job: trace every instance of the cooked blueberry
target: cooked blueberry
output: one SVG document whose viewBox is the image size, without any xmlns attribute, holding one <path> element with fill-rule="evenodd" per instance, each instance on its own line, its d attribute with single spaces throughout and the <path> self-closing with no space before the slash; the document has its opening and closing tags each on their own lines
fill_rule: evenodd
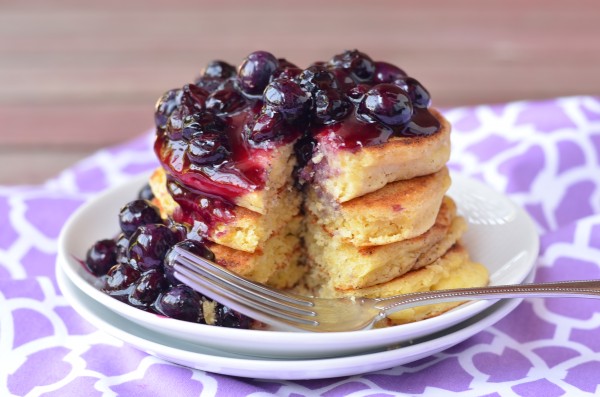
<svg viewBox="0 0 600 397">
<path fill-rule="evenodd" d="M 257 51 L 248 55 L 241 65 L 238 71 L 238 76 L 241 88 L 245 92 L 250 95 L 260 95 L 268 84 L 272 75 L 278 69 L 278 61 L 271 53 L 264 51 Z"/>
<path fill-rule="evenodd" d="M 407 124 L 409 122 L 413 112 L 413 108 L 407 92 L 396 85 L 387 83 L 377 85 L 367 92 L 360 104 L 359 110 L 362 115 L 368 118 L 374 119 L 390 126 L 399 126 Z"/>
<path fill-rule="evenodd" d="M 204 71 L 203 76 L 212 78 L 225 79 L 234 76 L 236 73 L 235 67 L 231 65 L 226 62 L 219 60 L 213 60 L 207 65 Z"/>
<path fill-rule="evenodd" d="M 428 107 L 431 101 L 429 92 L 425 88 L 419 81 L 411 77 L 405 77 L 394 80 L 394 84 L 395 84 L 407 91 L 412 102 L 415 107 L 424 108 Z"/>
<path fill-rule="evenodd" d="M 351 51 L 345 51 L 344 53 L 334 56 L 330 63 L 333 67 L 345 69 L 351 73 L 355 81 L 360 82 L 368 82 L 374 77 L 375 67 L 374 63 L 369 56 L 357 50 L 353 50 Z"/>
<path fill-rule="evenodd" d="M 299 83 L 301 87 L 308 91 L 313 92 L 317 91 L 319 89 L 334 88 L 338 88 L 338 82 L 335 75 L 324 66 L 320 65 L 312 65 L 303 71 L 298 77 Z"/>
<path fill-rule="evenodd" d="M 353 102 L 355 103 L 359 103 L 363 98 L 365 94 L 369 91 L 371 87 L 369 85 L 365 84 L 357 84 L 357 85 L 350 89 L 346 94 L 349 99 Z"/>
<path fill-rule="evenodd" d="M 352 89 L 352 88 L 356 86 L 356 83 L 349 72 L 347 70 L 339 68 L 334 68 L 329 71 L 335 76 L 337 82 L 337 86 L 340 91 L 345 93 Z"/>
<path fill-rule="evenodd" d="M 175 141 L 181 139 L 183 135 L 183 121 L 185 116 L 183 110 L 180 108 L 176 108 L 170 115 L 167 121 L 166 131 L 167 137 L 171 140 Z"/>
<path fill-rule="evenodd" d="M 391 83 L 400 78 L 406 77 L 407 75 L 404 71 L 396 66 L 386 62 L 375 62 L 375 74 L 373 80 L 374 84 L 385 83 Z"/>
<path fill-rule="evenodd" d="M 168 118 L 176 107 L 180 104 L 182 90 L 178 89 L 174 89 L 166 92 L 160 97 L 156 103 L 155 108 L 155 123 L 157 127 L 161 129 L 165 129 L 167 125 Z"/>
<path fill-rule="evenodd" d="M 208 248 L 202 242 L 188 239 L 175 244 L 176 247 L 182 248 L 196 255 L 214 262 L 216 258 L 213 252 Z M 173 257 L 176 255 L 172 247 L 167 253 L 165 257 L 164 264 L 164 273 L 166 278 L 171 284 L 176 285 L 181 283 L 174 276 L 174 271 L 172 261 Z"/>
<path fill-rule="evenodd" d="M 162 224 L 150 224 L 139 227 L 130 238 L 128 250 L 128 255 L 131 265 L 143 272 L 149 270 L 158 268 L 161 266 L 166 253 L 172 245 L 176 244 L 176 237 L 172 231 L 166 226 Z"/>
<path fill-rule="evenodd" d="M 129 265 L 120 263 L 110 268 L 108 272 L 108 276 L 105 281 L 104 290 L 112 294 L 126 291 L 132 284 L 138 280 L 140 276 L 140 272 L 134 269 Z"/>
<path fill-rule="evenodd" d="M 173 232 L 177 240 L 178 241 L 182 241 L 186 239 L 187 238 L 188 230 L 186 226 L 180 223 L 173 222 L 169 227 Z"/>
<path fill-rule="evenodd" d="M 116 246 L 116 263 L 129 263 L 128 255 L 127 250 L 128 252 L 129 241 L 128 237 L 124 233 L 120 233 L 115 240 Z"/>
<path fill-rule="evenodd" d="M 215 91 L 223 84 L 223 80 L 220 78 L 204 76 L 200 76 L 194 83 L 199 87 L 200 87 L 206 91 L 206 92 L 211 93 Z"/>
<path fill-rule="evenodd" d="M 189 287 L 185 285 L 177 285 L 172 287 L 159 296 L 155 304 L 155 309 L 160 313 L 168 317 L 193 322 L 203 322 L 203 314 L 200 294 Z"/>
<path fill-rule="evenodd" d="M 278 66 L 277 70 L 273 73 L 272 79 L 289 79 L 289 80 L 293 79 L 303 71 L 294 64 L 283 58 L 278 58 Z"/>
<path fill-rule="evenodd" d="M 135 306 L 148 306 L 154 302 L 161 292 L 162 292 L 168 287 L 168 283 L 161 271 L 157 270 L 150 270 L 142 275 L 136 282 L 129 294 L 129 303 Z"/>
<path fill-rule="evenodd" d="M 311 104 L 311 95 L 302 89 L 300 85 L 290 80 L 275 80 L 268 85 L 264 92 L 265 101 L 272 109 L 281 113 L 283 117 L 289 121 L 293 121 L 305 115 Z"/>
<path fill-rule="evenodd" d="M 344 118 L 351 111 L 351 104 L 339 91 L 332 89 L 325 89 L 319 90 L 315 93 L 315 100 L 313 119 L 320 124 L 330 124 Z"/>
<path fill-rule="evenodd" d="M 219 303 L 216 303 L 215 310 L 215 321 L 214 325 L 219 326 L 231 328 L 235 328 L 246 329 L 250 328 L 252 321 L 250 318 L 240 313 L 235 311 L 230 308 Z"/>
<path fill-rule="evenodd" d="M 225 129 L 226 125 L 222 119 L 210 111 L 203 111 L 185 117 L 182 124 L 182 135 L 183 139 L 187 140 L 204 135 L 211 135 L 220 134 Z"/>
<path fill-rule="evenodd" d="M 294 148 L 297 160 L 299 165 L 302 166 L 306 165 L 311 159 L 313 155 L 316 145 L 316 141 L 310 136 L 305 136 L 298 140 L 295 145 Z"/>
<path fill-rule="evenodd" d="M 112 266 L 116 264 L 117 246 L 114 240 L 109 239 L 105 239 L 96 242 L 87 252 L 85 262 L 86 266 L 94 275 L 98 276 L 105 275 Z"/>
<path fill-rule="evenodd" d="M 183 114 L 191 114 L 203 110 L 205 106 L 206 99 L 210 93 L 198 86 L 194 84 L 186 84 L 182 90 L 181 104 L 186 110 Z"/>
<path fill-rule="evenodd" d="M 186 154 L 189 160 L 194 164 L 199 166 L 216 165 L 220 164 L 227 160 L 230 155 L 230 153 L 220 136 L 216 135 L 205 134 L 200 137 L 190 139 L 188 148 Z"/>
<path fill-rule="evenodd" d="M 149 201 L 153 199 L 154 199 L 154 195 L 150 186 L 147 182 L 139 191 L 138 194 L 138 199 L 148 200 Z"/>
<path fill-rule="evenodd" d="M 215 91 L 209 96 L 206 102 L 206 107 L 218 114 L 228 114 L 233 113 L 242 109 L 247 106 L 247 99 L 237 90 L 231 88 Z"/>
<path fill-rule="evenodd" d="M 269 107 L 265 107 L 259 115 L 254 125 L 250 134 L 250 140 L 256 143 L 261 143 L 269 140 L 273 140 L 283 135 L 285 130 L 284 125 L 284 119 L 281 113 L 278 112 Z"/>
<path fill-rule="evenodd" d="M 163 221 L 157 208 L 145 200 L 135 200 L 128 203 L 121 208 L 119 215 L 119 222 L 121 230 L 127 237 L 130 237 L 136 230 L 139 226 L 149 224 L 162 223 Z"/>
</svg>

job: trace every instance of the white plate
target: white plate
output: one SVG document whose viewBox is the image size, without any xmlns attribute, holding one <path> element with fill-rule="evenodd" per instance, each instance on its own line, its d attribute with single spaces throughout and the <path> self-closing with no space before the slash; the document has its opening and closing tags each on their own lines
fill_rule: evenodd
<svg viewBox="0 0 600 397">
<path fill-rule="evenodd" d="M 121 206 L 135 198 L 138 190 L 147 180 L 147 176 L 141 176 L 128 183 L 111 189 L 82 206 L 70 219 L 61 232 L 57 262 L 74 284 L 93 299 L 119 314 L 158 333 L 203 345 L 233 352 L 268 357 L 294 357 L 298 358 L 327 357 L 352 354 L 390 346 L 436 332 L 454 325 L 478 313 L 491 305 L 491 301 L 471 302 L 436 317 L 405 325 L 357 332 L 316 333 L 284 332 L 230 329 L 197 324 L 166 318 L 136 309 L 112 298 L 97 289 L 94 284 L 96 280 L 86 271 L 77 258 L 83 258 L 88 248 L 97 240 L 115 235 L 118 230 L 118 212 Z M 474 260 L 485 264 L 489 268 L 491 285 L 521 283 L 534 266 L 539 246 L 538 237 L 532 222 L 526 213 L 500 194 L 480 183 L 455 175 L 450 193 L 456 200 L 459 211 L 469 220 L 470 226 L 463 239 Z M 265 332 L 269 332 L 268 337 L 269 343 L 256 343 L 265 339 Z"/>
<path fill-rule="evenodd" d="M 355 375 L 390 368 L 418 360 L 444 350 L 461 342 L 494 324 L 513 310 L 521 301 L 520 299 L 502 300 L 467 320 L 443 331 L 420 338 L 408 345 L 371 353 L 333 358 L 309 359 L 281 359 L 252 357 L 219 350 L 184 341 L 176 337 L 168 337 L 141 326 L 117 314 L 91 298 L 73 284 L 61 267 L 57 267 L 57 281 L 66 298 L 81 315 L 96 327 L 138 349 L 170 362 L 192 368 L 221 374 L 253 378 L 294 380 L 299 379 L 316 379 Z M 266 344 L 265 338 L 253 343 Z"/>
</svg>

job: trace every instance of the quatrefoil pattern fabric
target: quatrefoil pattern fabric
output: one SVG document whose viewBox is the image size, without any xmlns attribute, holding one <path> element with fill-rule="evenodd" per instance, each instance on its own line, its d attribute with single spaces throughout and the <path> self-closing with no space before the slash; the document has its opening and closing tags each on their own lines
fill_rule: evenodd
<svg viewBox="0 0 600 397">
<path fill-rule="evenodd" d="M 0 396 L 118 396 L 147 395 L 158 396 L 189 395 L 304 396 L 315 395 L 376 396 L 393 395 L 530 396 L 593 395 L 600 392 L 600 300 L 568 299 L 527 299 L 504 319 L 456 346 L 419 361 L 376 372 L 348 377 L 308 381 L 279 381 L 238 378 L 180 367 L 139 351 L 89 324 L 73 309 L 62 295 L 54 276 L 58 234 L 65 221 L 76 208 L 99 192 L 156 166 L 150 133 L 132 142 L 99 152 L 39 186 L 0 187 Z M 447 109 L 443 112 L 453 125 L 453 150 L 450 165 L 454 171 L 479 180 L 505 194 L 525 209 L 535 221 L 540 236 L 541 250 L 537 263 L 536 281 L 600 278 L 600 99 L 592 97 L 570 97 L 538 102 L 519 102 L 497 105 Z"/>
</svg>

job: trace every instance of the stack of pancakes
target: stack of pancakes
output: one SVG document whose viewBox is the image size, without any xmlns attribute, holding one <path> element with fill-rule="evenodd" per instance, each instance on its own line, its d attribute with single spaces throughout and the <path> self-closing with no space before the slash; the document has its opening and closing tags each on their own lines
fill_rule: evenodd
<svg viewBox="0 0 600 397">
<path fill-rule="evenodd" d="M 263 166 L 270 171 L 264 189 L 249 192 L 236 198 L 234 203 L 225 203 L 217 198 L 209 195 L 194 197 L 195 205 L 204 206 L 207 210 L 194 221 L 186 221 L 192 238 L 204 238 L 208 247 L 213 251 L 219 264 L 247 278 L 281 289 L 286 289 L 298 284 L 305 271 L 301 238 L 302 219 L 300 211 L 302 197 L 299 191 L 293 187 L 292 171 L 296 163 L 292 144 L 288 144 L 269 154 L 262 157 Z M 158 168 L 152 175 L 149 182 L 155 197 L 154 203 L 160 210 L 163 217 L 177 219 L 179 215 L 185 217 L 196 210 L 183 208 L 173 198 L 171 192 L 181 187 L 171 186 L 175 183 L 169 180 L 167 171 L 163 168 Z"/>
<path fill-rule="evenodd" d="M 364 147 L 354 151 L 331 150 L 326 140 L 319 141 L 312 165 L 313 183 L 308 187 L 304 203 L 305 213 L 304 243 L 309 270 L 304 280 L 304 289 L 320 297 L 383 297 L 420 291 L 485 285 L 488 279 L 487 268 L 470 260 L 467 250 L 460 244 L 460 238 L 466 229 L 466 221 L 456 213 L 456 205 L 451 198 L 445 195 L 451 183 L 446 165 L 450 152 L 450 125 L 439 113 L 431 110 L 443 127 L 437 133 L 426 137 L 394 137 L 382 145 Z M 387 321 L 389 325 L 415 321 L 442 313 L 459 303 L 445 303 L 410 309 L 391 315 Z"/>
</svg>

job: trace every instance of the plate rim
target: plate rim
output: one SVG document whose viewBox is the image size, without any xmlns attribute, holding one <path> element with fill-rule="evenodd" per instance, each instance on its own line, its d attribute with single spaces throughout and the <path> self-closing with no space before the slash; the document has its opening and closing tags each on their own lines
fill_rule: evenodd
<svg viewBox="0 0 600 397">
<path fill-rule="evenodd" d="M 147 322 L 159 316 L 132 307 L 116 300 L 98 290 L 80 275 L 72 266 L 73 258 L 69 258 L 66 251 L 68 235 L 75 222 L 91 205 L 102 201 L 122 190 L 131 186 L 139 186 L 147 180 L 147 174 L 140 174 L 129 179 L 100 193 L 77 209 L 65 224 L 60 234 L 58 241 L 57 267 L 61 266 L 67 276 L 74 284 L 91 298 L 120 315 L 136 319 L 141 322 Z M 188 323 L 178 320 L 166 318 L 160 318 L 174 329 L 179 328 L 204 331 L 198 335 L 202 338 L 209 338 L 216 335 L 227 340 L 238 340 L 241 332 L 249 339 L 259 336 L 264 336 L 264 332 L 268 332 L 271 339 L 283 340 L 277 344 L 289 343 L 288 338 L 293 335 L 293 342 L 302 345 L 309 343 L 316 349 L 323 347 L 329 347 L 331 343 L 339 343 L 341 339 L 357 333 L 349 331 L 320 334 L 316 342 L 313 333 L 255 330 L 245 330 L 225 328 L 219 328 L 202 324 Z M 386 340 L 388 344 L 405 340 L 409 337 L 399 338 L 394 336 L 402 331 L 411 335 L 423 336 L 423 333 L 407 332 L 415 328 L 426 328 L 430 324 L 437 332 L 469 317 L 461 317 L 454 322 L 443 323 L 445 319 L 450 317 L 446 314 L 470 307 L 472 316 L 493 304 L 493 301 L 476 301 L 462 306 L 439 316 L 419 321 L 416 327 L 414 323 L 398 326 L 360 331 L 362 337 L 357 337 L 353 339 L 369 340 Z M 466 181 L 494 193 L 503 199 L 507 200 L 536 236 L 533 240 L 535 244 L 531 249 L 532 259 L 528 270 L 535 268 L 535 259 L 539 252 L 539 239 L 532 220 L 526 212 L 504 195 L 477 181 L 460 175 L 452 174 L 454 185 Z M 357 350 L 368 350 L 374 346 L 351 346 Z M 336 352 L 348 349 L 337 347 Z M 214 346 L 214 344 L 199 343 L 208 346 Z M 375 348 L 384 345 L 378 344 Z"/>
</svg>

